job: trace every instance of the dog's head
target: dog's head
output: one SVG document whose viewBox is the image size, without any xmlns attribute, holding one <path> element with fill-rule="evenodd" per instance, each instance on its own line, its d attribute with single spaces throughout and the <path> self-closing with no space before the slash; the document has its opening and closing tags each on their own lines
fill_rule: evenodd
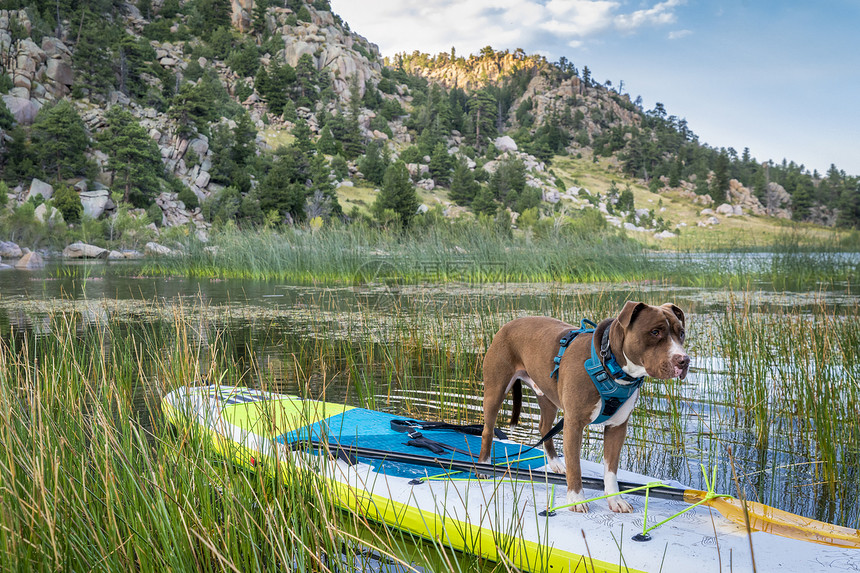
<svg viewBox="0 0 860 573">
<path fill-rule="evenodd" d="M 628 301 L 622 311 L 610 327 L 610 347 L 617 361 L 627 373 L 637 377 L 644 375 L 660 379 L 669 379 L 674 377 L 685 378 L 690 364 L 690 359 L 683 347 L 685 336 L 685 317 L 683 311 L 673 304 L 668 303 L 660 306 L 654 306 L 639 302 Z"/>
</svg>

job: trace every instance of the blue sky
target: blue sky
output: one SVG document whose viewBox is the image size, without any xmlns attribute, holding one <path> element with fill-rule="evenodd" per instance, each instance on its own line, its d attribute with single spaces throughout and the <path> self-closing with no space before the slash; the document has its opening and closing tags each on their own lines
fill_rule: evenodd
<svg viewBox="0 0 860 573">
<path fill-rule="evenodd" d="M 455 47 L 460 55 L 475 53 L 488 44 L 497 49 L 523 48 L 527 53 L 539 53 L 554 61 L 564 55 L 580 69 L 587 64 L 596 80 L 624 81 L 624 93 L 642 96 L 646 110 L 662 101 L 669 113 L 685 119 L 703 142 L 716 147 L 734 147 L 739 153 L 747 146 L 758 160 L 791 160 L 822 172 L 833 163 L 850 174 L 860 175 L 860 0 L 728 0 L 724 1 L 656 0 L 330 0 L 334 11 L 344 18 L 355 31 L 377 44 L 384 55 L 417 50 L 434 54 Z"/>
</svg>

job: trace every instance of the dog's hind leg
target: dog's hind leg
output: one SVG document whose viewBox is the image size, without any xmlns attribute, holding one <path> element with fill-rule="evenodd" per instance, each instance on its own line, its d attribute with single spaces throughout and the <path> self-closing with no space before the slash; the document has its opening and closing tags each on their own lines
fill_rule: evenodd
<svg viewBox="0 0 860 573">
<path fill-rule="evenodd" d="M 542 438 L 553 428 L 558 410 L 557 406 L 544 396 L 540 395 L 538 399 L 540 410 L 540 414 L 539 431 Z M 551 471 L 562 474 L 566 473 L 565 466 L 558 457 L 554 445 L 553 440 L 549 439 L 542 445 L 546 453 L 547 463 Z"/>
<path fill-rule="evenodd" d="M 483 400 L 484 422 L 481 445 L 478 461 L 484 463 L 490 460 L 495 425 L 503 402 L 509 389 L 516 387 L 519 391 L 514 393 L 514 414 L 518 413 L 521 405 L 517 403 L 517 396 L 521 400 L 521 385 L 517 385 L 513 376 L 515 370 L 511 364 L 510 358 L 495 345 L 491 345 L 485 356 L 483 364 L 484 392 Z"/>
</svg>

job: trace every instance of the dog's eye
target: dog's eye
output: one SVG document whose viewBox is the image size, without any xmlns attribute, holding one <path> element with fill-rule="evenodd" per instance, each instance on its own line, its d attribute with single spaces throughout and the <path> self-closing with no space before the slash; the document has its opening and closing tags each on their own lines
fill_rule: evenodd
<svg viewBox="0 0 860 573">
<path fill-rule="evenodd" d="M 685 337 L 685 330 L 681 329 L 679 335 L 680 340 L 683 341 L 684 341 Z"/>
<path fill-rule="evenodd" d="M 661 330 L 659 329 L 653 329 L 651 332 L 652 335 L 656 337 L 659 337 L 661 334 Z"/>
</svg>

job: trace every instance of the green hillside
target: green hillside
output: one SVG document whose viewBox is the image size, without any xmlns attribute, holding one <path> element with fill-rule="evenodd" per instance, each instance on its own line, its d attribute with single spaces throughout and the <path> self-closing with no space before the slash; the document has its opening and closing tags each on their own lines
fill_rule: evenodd
<svg viewBox="0 0 860 573">
<path fill-rule="evenodd" d="M 822 175 L 792 161 L 760 162 L 744 150 L 714 148 L 700 141 L 684 119 L 672 115 L 660 104 L 650 111 L 621 90 L 595 81 L 587 66 L 488 47 L 473 55 L 411 53 L 384 60 L 373 42 L 352 32 L 325 0 L 276 3 L 214 0 L 109 2 L 4 0 L 0 18 L 0 131 L 0 235 L 34 248 L 59 247 L 78 239 L 112 248 L 140 249 L 146 241 L 205 237 L 227 225 L 251 229 L 266 225 L 349 223 L 409 227 L 431 216 L 463 219 L 486 217 L 523 234 L 596 210 L 619 232 L 652 246 L 766 245 L 790 232 L 816 243 L 844 242 L 850 229 L 860 227 L 860 180 L 834 167 Z"/>
</svg>

